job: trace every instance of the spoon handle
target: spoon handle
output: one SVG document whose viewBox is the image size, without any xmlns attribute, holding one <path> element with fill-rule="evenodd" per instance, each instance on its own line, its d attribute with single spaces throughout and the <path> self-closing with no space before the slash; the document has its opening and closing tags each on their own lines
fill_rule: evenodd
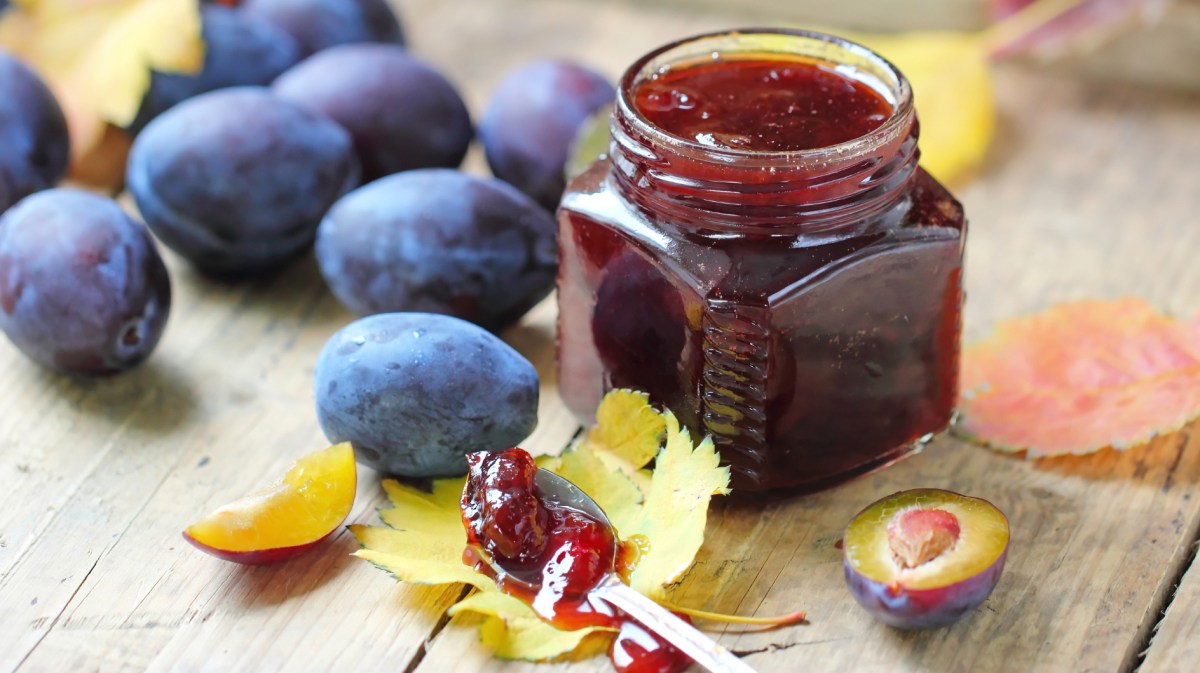
<svg viewBox="0 0 1200 673">
<path fill-rule="evenodd" d="M 713 673 L 756 673 L 753 669 L 724 647 L 718 644 L 693 627 L 653 601 L 612 576 L 594 591 L 594 595 L 609 603 L 686 654 L 698 664 Z"/>
</svg>

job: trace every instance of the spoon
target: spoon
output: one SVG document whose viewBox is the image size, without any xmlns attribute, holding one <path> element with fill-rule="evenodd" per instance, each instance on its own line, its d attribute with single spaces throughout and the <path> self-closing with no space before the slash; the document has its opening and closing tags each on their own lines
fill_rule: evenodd
<svg viewBox="0 0 1200 673">
<path fill-rule="evenodd" d="M 719 645 L 689 624 L 621 581 L 616 572 L 616 534 L 609 519 L 596 502 L 570 481 L 550 471 L 538 468 L 534 480 L 540 496 L 544 501 L 580 511 L 598 521 L 612 538 L 613 557 L 606 560 L 606 573 L 588 593 L 589 598 L 602 600 L 662 638 L 691 658 L 697 664 L 714 673 L 755 673 L 753 669 L 724 647 Z M 506 581 L 519 583 L 532 594 L 536 594 L 538 587 L 522 581 L 513 573 L 491 558 L 484 558 L 494 571 L 506 575 Z"/>
</svg>

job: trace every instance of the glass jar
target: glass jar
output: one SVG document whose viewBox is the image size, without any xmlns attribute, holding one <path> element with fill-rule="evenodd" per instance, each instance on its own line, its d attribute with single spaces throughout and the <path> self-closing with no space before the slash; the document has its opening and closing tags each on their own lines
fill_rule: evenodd
<svg viewBox="0 0 1200 673">
<path fill-rule="evenodd" d="M 815 490 L 883 466 L 913 452 L 951 420 L 957 393 L 965 222 L 960 204 L 918 165 L 918 126 L 909 84 L 894 66 L 864 47 L 821 33 L 763 30 L 704 35 L 667 45 L 636 62 L 622 78 L 612 119 L 610 152 L 569 184 L 559 209 L 558 346 L 560 392 L 578 418 L 590 422 L 602 396 L 613 387 L 644 390 L 696 433 L 711 435 L 731 471 L 734 490 Z M 638 106 L 639 88 L 671 74 L 720 63 L 736 70 L 769 61 L 791 69 L 814 68 L 864 85 L 888 103 L 874 130 L 830 146 L 786 150 L 756 149 L 673 133 L 652 123 Z M 758 86 L 756 78 L 730 97 L 753 118 L 761 95 L 777 95 Z M 850 122 L 832 117 L 833 130 Z"/>
</svg>

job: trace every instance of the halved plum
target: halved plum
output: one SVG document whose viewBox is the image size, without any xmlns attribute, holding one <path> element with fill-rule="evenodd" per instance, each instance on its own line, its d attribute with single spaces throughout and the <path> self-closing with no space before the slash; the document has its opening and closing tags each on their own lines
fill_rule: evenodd
<svg viewBox="0 0 1200 673">
<path fill-rule="evenodd" d="M 991 594 L 1004 568 L 1009 538 L 1009 523 L 1003 512 L 985 500 L 938 489 L 914 489 L 887 496 L 861 511 L 847 527 L 844 539 L 844 573 L 852 595 L 864 607 L 883 622 L 904 629 L 933 628 L 950 624 L 975 609 Z"/>
<path fill-rule="evenodd" d="M 291 558 L 310 549 L 334 532 L 351 512 L 356 492 L 357 477 L 354 453 L 350 443 L 341 443 L 302 457 L 289 470 L 280 483 L 219 508 L 184 531 L 183 536 L 194 546 L 221 559 L 246 564 L 264 564 Z"/>
</svg>

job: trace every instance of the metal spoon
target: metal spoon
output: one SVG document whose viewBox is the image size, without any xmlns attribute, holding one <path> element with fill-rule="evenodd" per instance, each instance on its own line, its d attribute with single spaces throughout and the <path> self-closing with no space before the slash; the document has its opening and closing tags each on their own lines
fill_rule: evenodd
<svg viewBox="0 0 1200 673">
<path fill-rule="evenodd" d="M 603 579 L 590 591 L 589 596 L 603 600 L 680 650 L 701 666 L 714 673 L 755 673 L 753 669 L 728 650 L 667 610 L 622 582 L 615 571 L 616 559 L 615 554 L 607 563 L 608 570 Z M 539 469 L 534 477 L 540 495 L 544 500 L 581 511 L 599 521 L 614 539 L 614 551 L 616 534 L 609 519 L 596 502 L 571 482 L 550 471 Z M 507 575 L 507 582 L 520 581 L 491 558 L 485 559 L 494 569 Z M 526 587 L 535 592 L 537 588 L 527 583 Z"/>
</svg>

